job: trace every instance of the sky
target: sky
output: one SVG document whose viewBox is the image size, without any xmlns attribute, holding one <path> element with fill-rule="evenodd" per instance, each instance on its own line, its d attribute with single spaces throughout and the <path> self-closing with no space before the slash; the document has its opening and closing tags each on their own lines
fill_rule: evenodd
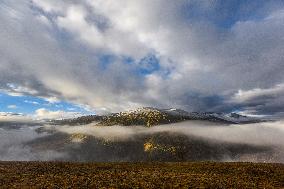
<svg viewBox="0 0 284 189">
<path fill-rule="evenodd" d="M 240 112 L 249 115 L 267 115 L 284 116 L 284 0 L 175 0 L 80 0 L 1 0 L 0 5 L 0 117 L 27 115 L 34 118 L 51 118 L 72 117 L 85 114 L 101 114 L 148 106 L 160 108 L 179 108 L 190 111 Z"/>
</svg>

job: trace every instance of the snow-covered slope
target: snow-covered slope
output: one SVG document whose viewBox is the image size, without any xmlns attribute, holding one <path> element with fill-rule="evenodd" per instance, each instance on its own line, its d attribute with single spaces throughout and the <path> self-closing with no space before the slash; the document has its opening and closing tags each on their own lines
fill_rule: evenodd
<svg viewBox="0 0 284 189">
<path fill-rule="evenodd" d="M 240 124 L 241 123 L 251 123 L 258 122 L 262 121 L 262 120 L 252 117 L 244 116 L 236 113 L 232 113 L 226 114 L 226 113 L 206 112 L 189 112 L 179 109 L 175 109 L 171 108 L 173 109 L 168 109 L 160 110 L 174 116 L 184 116 L 188 118 L 186 119 L 197 120 L 201 120 L 216 121 Z"/>
</svg>

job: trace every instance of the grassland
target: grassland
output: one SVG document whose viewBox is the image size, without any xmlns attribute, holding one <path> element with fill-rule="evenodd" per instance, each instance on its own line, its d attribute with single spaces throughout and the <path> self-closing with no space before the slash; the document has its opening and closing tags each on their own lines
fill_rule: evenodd
<svg viewBox="0 0 284 189">
<path fill-rule="evenodd" d="M 244 163 L 215 163 L 209 162 L 187 163 L 74 163 L 52 162 L 0 162 L 0 184 L 1 188 L 284 188 L 284 164 L 266 164 Z"/>
</svg>

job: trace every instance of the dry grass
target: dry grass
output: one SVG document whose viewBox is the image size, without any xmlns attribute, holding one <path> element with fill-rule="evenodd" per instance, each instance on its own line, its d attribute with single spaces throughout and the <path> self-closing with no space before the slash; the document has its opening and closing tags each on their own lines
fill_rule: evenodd
<svg viewBox="0 0 284 189">
<path fill-rule="evenodd" d="M 188 163 L 74 163 L 52 162 L 0 162 L 0 184 L 1 188 L 284 188 L 284 164 L 265 164 L 243 163 L 212 163 L 208 162 Z"/>
</svg>

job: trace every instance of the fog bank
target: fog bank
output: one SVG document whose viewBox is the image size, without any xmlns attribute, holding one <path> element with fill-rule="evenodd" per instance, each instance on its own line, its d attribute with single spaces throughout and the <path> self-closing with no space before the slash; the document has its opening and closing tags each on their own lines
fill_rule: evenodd
<svg viewBox="0 0 284 189">
<path fill-rule="evenodd" d="M 79 133 L 93 136 L 110 140 L 127 140 L 128 138 L 132 138 L 142 134 L 147 134 L 163 132 L 168 132 L 184 134 L 190 136 L 196 136 L 223 141 L 226 142 L 242 143 L 260 145 L 265 145 L 284 146 L 284 121 L 267 122 L 248 124 L 242 124 L 220 125 L 213 123 L 202 121 L 186 121 L 184 122 L 155 126 L 150 128 L 146 128 L 143 126 L 106 126 L 95 126 L 95 124 L 91 124 L 78 126 L 45 126 L 46 129 L 55 130 L 66 133 L 71 134 Z"/>
<path fill-rule="evenodd" d="M 95 123 L 86 125 L 74 126 L 63 125 L 23 126 L 11 129 L 4 127 L 0 128 L 0 160 L 13 160 L 22 161 L 37 160 L 48 161 L 52 160 L 73 161 L 202 161 L 206 160 L 215 161 L 241 161 L 264 162 L 279 162 L 284 163 L 284 121 L 267 122 L 241 125 L 236 124 L 228 125 L 224 125 L 203 121 L 187 121 L 185 122 L 156 126 L 149 128 L 141 126 L 95 126 Z"/>
</svg>

